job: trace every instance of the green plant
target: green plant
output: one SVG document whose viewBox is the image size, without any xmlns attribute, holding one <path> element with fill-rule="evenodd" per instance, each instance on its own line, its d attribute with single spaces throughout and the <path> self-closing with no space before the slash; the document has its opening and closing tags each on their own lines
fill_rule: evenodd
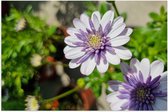
<svg viewBox="0 0 168 112">
<path fill-rule="evenodd" d="M 156 12 L 152 12 L 148 15 L 151 17 L 152 21 L 147 23 L 147 25 L 142 27 L 135 28 L 133 34 L 132 34 L 130 42 L 128 43 L 128 47 L 132 50 L 133 56 L 139 58 L 137 59 L 141 59 L 147 57 L 152 61 L 157 60 L 157 59 L 163 61 L 166 66 L 167 64 L 166 52 L 167 46 L 166 48 L 167 43 L 166 39 L 167 35 L 167 13 L 164 8 L 163 5 L 160 10 L 160 14 L 154 13 Z"/>
<path fill-rule="evenodd" d="M 21 12 L 20 12 L 14 8 L 11 8 L 10 13 L 10 15 L 5 17 L 3 20 L 2 25 L 2 81 L 3 79 L 5 84 L 4 86 L 10 90 L 9 94 L 18 97 L 23 96 L 24 92 L 22 88 L 22 84 L 27 84 L 29 79 L 31 79 L 35 73 L 35 69 L 31 66 L 30 59 L 33 54 L 38 54 L 42 56 L 46 56 L 50 53 L 52 52 L 56 52 L 56 49 L 53 43 L 52 39 L 56 30 L 56 26 L 49 26 L 42 20 L 39 17 L 33 16 L 29 6 L 25 11 Z"/>
</svg>

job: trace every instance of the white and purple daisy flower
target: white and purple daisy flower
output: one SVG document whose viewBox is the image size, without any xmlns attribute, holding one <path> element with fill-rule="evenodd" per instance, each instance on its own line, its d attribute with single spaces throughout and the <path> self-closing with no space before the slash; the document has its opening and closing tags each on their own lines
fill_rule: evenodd
<svg viewBox="0 0 168 112">
<path fill-rule="evenodd" d="M 131 58 L 132 57 L 132 53 L 126 48 L 121 45 L 123 45 L 127 43 L 130 39 L 129 35 L 133 32 L 131 28 L 126 28 L 126 23 L 125 25 L 124 20 L 122 17 L 118 17 L 114 19 L 114 13 L 111 9 L 110 11 L 107 11 L 101 18 L 100 12 L 96 11 L 92 13 L 91 19 L 85 14 L 81 14 L 80 19 L 75 18 L 73 21 L 75 28 L 68 28 L 67 31 L 70 36 L 66 37 L 64 41 L 67 45 L 64 50 L 65 57 L 68 59 L 72 59 L 69 64 L 70 69 L 71 68 L 75 68 L 81 65 L 80 69 L 81 73 L 87 75 L 91 74 L 96 66 L 98 70 L 101 74 L 102 73 L 106 72 L 110 63 L 111 64 L 116 65 L 120 63 L 120 59 L 124 59 L 127 60 Z"/>
<path fill-rule="evenodd" d="M 125 81 L 126 82 L 112 81 L 109 82 L 110 87 L 109 89 L 113 92 L 107 96 L 107 100 L 110 104 L 111 109 L 114 110 L 166 110 L 167 108 L 167 72 L 163 72 L 164 68 L 164 64 L 160 61 L 154 61 L 151 65 L 148 59 L 144 58 L 140 63 L 137 59 L 132 59 L 130 63 L 130 67 L 129 65 L 125 63 L 121 63 L 121 69 L 124 75 Z"/>
</svg>

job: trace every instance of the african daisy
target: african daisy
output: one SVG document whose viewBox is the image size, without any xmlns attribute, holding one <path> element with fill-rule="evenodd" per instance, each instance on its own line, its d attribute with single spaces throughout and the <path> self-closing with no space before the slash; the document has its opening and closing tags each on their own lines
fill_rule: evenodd
<svg viewBox="0 0 168 112">
<path fill-rule="evenodd" d="M 74 28 L 68 28 L 67 31 L 70 36 L 66 37 L 64 41 L 67 45 L 64 49 L 64 53 L 66 58 L 68 59 L 72 59 L 69 64 L 70 69 L 71 68 L 75 68 L 81 65 L 81 66 L 80 70 L 82 74 L 87 75 L 91 74 L 96 66 L 98 70 L 101 74 L 102 73 L 106 72 L 110 63 L 111 64 L 116 65 L 120 63 L 120 59 L 124 59 L 127 60 L 131 58 L 132 57 L 132 53 L 126 48 L 121 45 L 123 45 L 127 43 L 130 39 L 129 35 L 133 32 L 131 28 L 126 28 L 123 17 L 118 17 L 114 19 L 114 13 L 112 10 L 108 10 L 101 18 L 100 12 L 96 11 L 92 13 L 91 19 L 85 14 L 81 14 L 80 19 L 76 18 L 73 20 Z"/>
<path fill-rule="evenodd" d="M 121 69 L 123 73 L 125 78 L 125 82 L 113 81 L 109 82 L 112 93 L 107 96 L 107 100 L 110 104 L 111 109 L 114 110 L 166 110 L 167 108 L 167 72 L 163 73 L 164 67 L 163 63 L 160 61 L 154 61 L 151 65 L 148 59 L 144 58 L 140 63 L 137 59 L 132 59 L 130 65 L 129 67 L 129 65 L 125 63 L 121 63 Z"/>
</svg>

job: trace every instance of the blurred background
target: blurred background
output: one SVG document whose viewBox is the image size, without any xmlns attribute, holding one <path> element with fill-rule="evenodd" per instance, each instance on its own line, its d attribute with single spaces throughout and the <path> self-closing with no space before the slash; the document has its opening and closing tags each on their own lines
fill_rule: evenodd
<svg viewBox="0 0 168 112">
<path fill-rule="evenodd" d="M 79 68 L 73 69 L 69 69 L 68 64 L 69 60 L 66 60 L 63 53 L 63 48 L 65 47 L 64 38 L 68 35 L 66 31 L 67 28 L 73 26 L 72 22 L 74 18 L 79 17 L 81 13 L 85 13 L 90 16 L 94 10 L 99 10 L 103 15 L 107 10 L 114 9 L 111 2 L 100 2 L 96 1 L 92 2 L 66 1 L 2 1 L 2 76 L 2 110 L 24 110 L 28 104 L 27 105 L 25 100 L 28 94 L 29 95 L 35 96 L 40 106 L 38 109 L 45 110 L 109 110 L 109 106 L 105 100 L 105 96 L 109 92 L 107 82 L 110 80 L 118 80 L 123 81 L 123 77 L 119 68 L 119 65 L 117 66 L 110 65 L 109 70 L 102 76 L 95 70 L 90 76 L 86 77 L 80 73 Z M 140 60 L 145 57 L 149 58 L 151 62 L 157 59 L 163 61 L 165 65 L 165 71 L 167 68 L 167 62 L 166 47 L 167 43 L 166 39 L 167 35 L 167 14 L 166 10 L 167 8 L 166 1 L 115 1 L 116 5 L 120 15 L 124 17 L 127 26 L 131 27 L 135 30 L 131 36 L 131 41 L 126 45 L 132 52 L 134 57 L 138 58 Z M 43 103 L 42 100 L 53 98 L 72 90 L 76 91 L 62 98 Z M 80 86 L 80 89 L 75 89 Z"/>
</svg>

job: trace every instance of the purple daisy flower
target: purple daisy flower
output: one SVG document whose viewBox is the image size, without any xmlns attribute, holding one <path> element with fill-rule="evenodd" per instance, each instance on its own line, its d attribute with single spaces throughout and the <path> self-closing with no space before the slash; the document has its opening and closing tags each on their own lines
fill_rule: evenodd
<svg viewBox="0 0 168 112">
<path fill-rule="evenodd" d="M 166 110 L 167 108 L 167 72 L 162 73 L 164 69 L 164 64 L 160 61 L 154 61 L 151 65 L 148 59 L 144 58 L 140 63 L 137 59 L 132 59 L 130 63 L 130 67 L 129 65 L 125 63 L 121 63 L 121 69 L 124 75 L 125 81 L 126 82 L 110 81 L 109 84 L 110 85 L 109 90 L 113 92 L 107 96 L 107 100 L 110 104 L 111 109 L 114 110 Z"/>
<path fill-rule="evenodd" d="M 67 31 L 70 36 L 66 37 L 64 41 L 67 45 L 64 50 L 65 57 L 68 59 L 72 59 L 69 64 L 70 69 L 71 68 L 75 68 L 81 65 L 80 69 L 81 73 L 87 75 L 91 74 L 96 66 L 98 70 L 101 74 L 102 73 L 106 72 L 110 63 L 116 65 L 120 63 L 120 59 L 124 59 L 126 60 L 131 58 L 132 57 L 132 53 L 126 48 L 121 45 L 123 45 L 127 43 L 130 39 L 129 35 L 133 32 L 131 28 L 126 28 L 126 23 L 125 25 L 124 20 L 122 17 L 118 17 L 114 19 L 114 12 L 110 10 L 111 11 L 107 11 L 101 18 L 100 12 L 96 11 L 92 13 L 91 19 L 85 14 L 81 14 L 80 19 L 75 18 L 73 21 L 75 28 L 68 28 Z"/>
</svg>

